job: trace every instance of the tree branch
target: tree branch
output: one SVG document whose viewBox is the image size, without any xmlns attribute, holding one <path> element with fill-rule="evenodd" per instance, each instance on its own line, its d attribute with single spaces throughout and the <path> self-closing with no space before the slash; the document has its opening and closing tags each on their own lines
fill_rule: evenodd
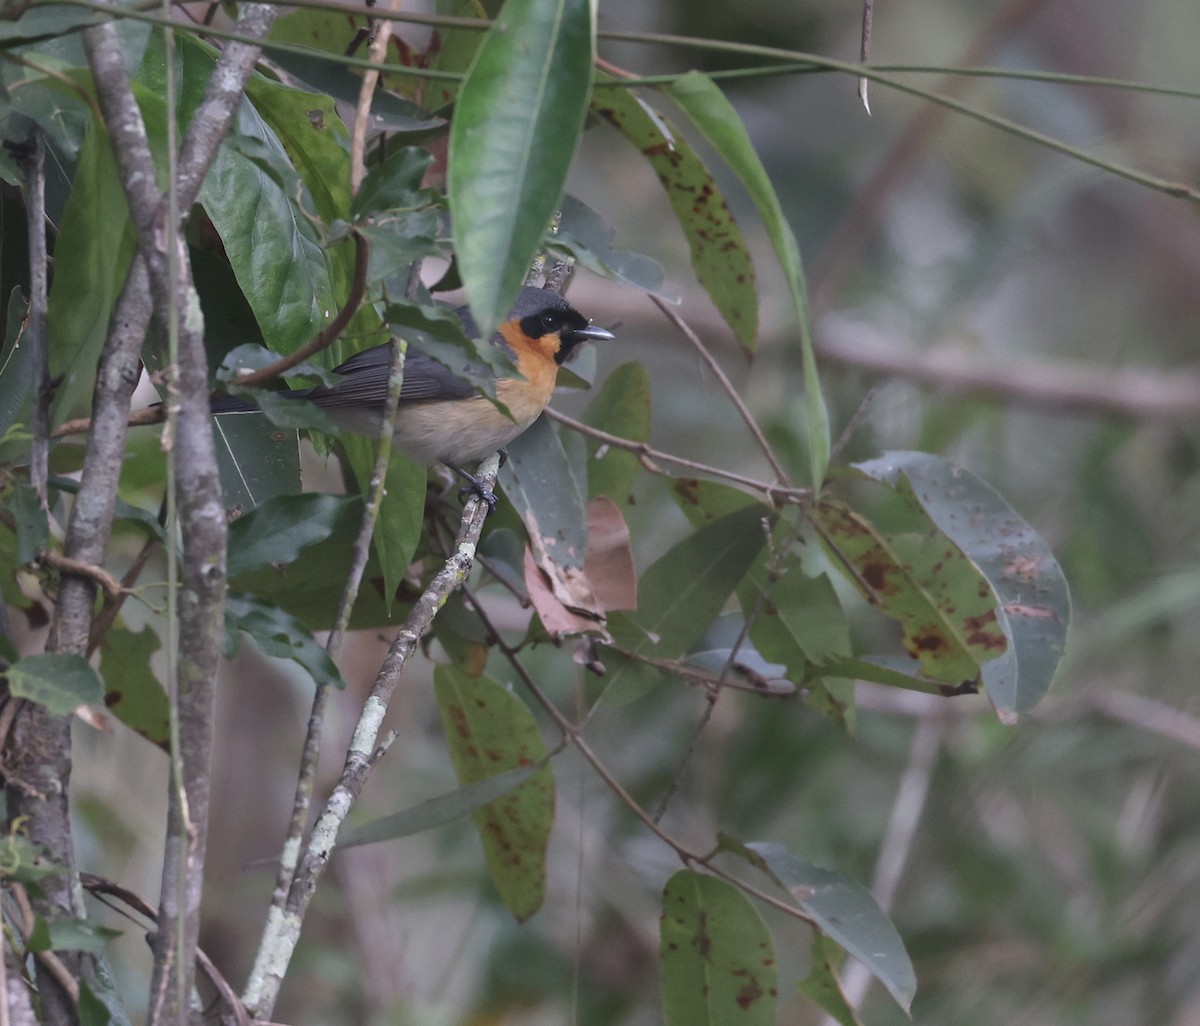
<svg viewBox="0 0 1200 1026">
<path fill-rule="evenodd" d="M 947 390 L 987 396 L 1003 401 L 1048 408 L 1051 412 L 1111 416 L 1153 421 L 1191 421 L 1200 411 L 1200 371 L 1185 368 L 1168 374 L 1130 369 L 1109 369 L 1090 365 L 1046 361 L 1002 364 L 973 356 L 960 349 L 940 348 L 921 350 L 908 346 L 875 344 L 861 339 L 831 338 L 827 332 L 818 345 L 818 358 Z"/>
<path fill-rule="evenodd" d="M 407 661 L 431 626 L 434 618 L 453 590 L 464 582 L 471 568 L 488 507 L 477 495 L 470 495 L 465 504 L 452 554 L 418 599 L 394 639 L 360 715 L 340 779 L 323 808 L 303 854 L 284 909 L 272 908 L 243 1000 L 253 1016 L 269 1020 L 295 948 L 312 895 L 335 847 L 339 829 L 357 800 L 373 762 L 380 725 Z M 487 488 L 493 487 L 500 460 L 494 454 L 483 461 L 477 474 Z"/>
</svg>

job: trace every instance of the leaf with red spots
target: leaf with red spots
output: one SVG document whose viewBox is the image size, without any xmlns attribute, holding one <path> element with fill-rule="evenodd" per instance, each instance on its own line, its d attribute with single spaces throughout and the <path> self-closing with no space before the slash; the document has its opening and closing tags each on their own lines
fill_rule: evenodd
<svg viewBox="0 0 1200 1026">
<path fill-rule="evenodd" d="M 592 101 L 592 111 L 609 123 L 642 152 L 657 175 L 688 242 L 695 274 L 745 349 L 752 353 L 756 346 L 758 327 L 758 306 L 754 268 L 743 235 L 713 177 L 685 139 L 665 119 L 626 88 L 597 88 Z M 597 75 L 597 83 L 606 81 L 605 76 Z"/>
<path fill-rule="evenodd" d="M 778 257 L 796 312 L 804 379 L 811 482 L 819 489 L 825 477 L 831 450 L 830 430 L 827 409 L 820 387 L 816 359 L 809 326 L 807 294 L 798 244 L 779 199 L 739 114 L 713 80 L 694 70 L 676 80 L 669 88 L 670 95 L 742 182 L 755 206 Z"/>
<path fill-rule="evenodd" d="M 996 628 L 1003 631 L 1008 643 L 1006 649 L 982 666 L 982 680 L 989 696 L 1003 719 L 1031 709 L 1046 693 L 1062 661 L 1072 609 L 1067 581 L 1049 546 L 992 488 L 976 476 L 939 457 L 920 452 L 892 452 L 855 467 L 866 476 L 891 486 L 912 508 L 918 509 L 954 542 L 983 575 L 998 598 Z"/>
<path fill-rule="evenodd" d="M 740 891 L 725 881 L 689 870 L 680 870 L 670 878 L 663 893 L 663 910 L 660 922 L 660 950 L 665 1020 L 668 1026 L 722 1026 L 731 1022 L 743 1026 L 773 1026 L 778 993 L 775 955 L 771 936 L 760 915 Z"/>
<path fill-rule="evenodd" d="M 840 565 L 849 568 L 852 579 L 869 602 L 903 626 L 905 647 L 927 677 L 953 685 L 979 678 L 981 665 L 1006 653 L 1008 642 L 998 619 L 998 600 L 989 583 L 956 544 L 930 522 L 924 532 L 889 535 L 840 501 L 822 499 L 813 510 L 813 522 Z"/>
<path fill-rule="evenodd" d="M 438 666 L 434 677 L 435 693 L 459 784 L 473 783 L 515 768 L 532 766 L 545 759 L 546 751 L 530 711 L 516 696 L 488 677 L 469 677 L 452 667 Z M 545 855 L 554 816 L 554 783 L 548 764 L 520 786 L 471 814 L 482 839 L 488 868 L 503 902 L 520 922 L 530 917 L 542 904 L 545 886 Z"/>
</svg>

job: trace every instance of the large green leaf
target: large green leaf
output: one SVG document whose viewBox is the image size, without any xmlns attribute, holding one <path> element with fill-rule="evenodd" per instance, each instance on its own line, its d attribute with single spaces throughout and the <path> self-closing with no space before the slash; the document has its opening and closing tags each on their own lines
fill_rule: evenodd
<svg viewBox="0 0 1200 1026">
<path fill-rule="evenodd" d="M 871 604 L 903 625 L 905 646 L 926 675 L 951 685 L 978 679 L 981 665 L 1004 654 L 1009 645 L 999 619 L 998 602 L 990 585 L 959 547 L 930 521 L 925 531 L 890 535 L 841 502 L 822 499 L 811 512 L 823 538 L 835 554 L 838 565 L 852 568 L 851 578 Z"/>
<path fill-rule="evenodd" d="M 277 428 L 270 424 L 266 417 L 258 414 L 213 417 L 216 453 L 226 508 L 243 514 L 275 496 L 296 494 L 301 488 L 298 436 L 295 431 Z"/>
<path fill-rule="evenodd" d="M 674 660 L 690 648 L 719 614 L 765 544 L 764 519 L 771 519 L 771 510 L 759 504 L 753 503 L 702 527 L 677 544 L 645 571 L 638 583 L 638 609 L 631 619 L 640 632 L 634 635 L 624 628 L 620 639 L 634 654 Z M 638 697 L 654 677 L 638 671 L 636 661 L 614 661 L 615 670 L 609 675 L 606 694 L 612 702 L 626 702 Z M 614 617 L 613 625 L 616 629 L 623 621 Z"/>
<path fill-rule="evenodd" d="M 68 715 L 81 705 L 97 704 L 103 700 L 104 688 L 100 676 L 81 655 L 74 654 L 46 653 L 27 657 L 9 666 L 5 673 L 11 695 L 41 704 L 55 715 Z"/>
<path fill-rule="evenodd" d="M 828 414 L 820 385 L 808 318 L 806 290 L 798 244 L 775 191 L 736 110 L 712 80 L 698 72 L 691 72 L 672 84 L 669 93 L 744 184 L 759 213 L 781 264 L 798 319 L 804 378 L 809 447 L 810 479 L 816 489 L 821 487 L 828 465 L 831 444 Z"/>
<path fill-rule="evenodd" d="M 534 553 L 561 567 L 582 569 L 587 545 L 587 535 L 584 509 L 583 484 L 568 459 L 553 427 L 545 417 L 541 417 L 509 446 L 510 458 L 499 473 L 505 492 L 527 528 Z"/>
<path fill-rule="evenodd" d="M 389 457 L 385 479 L 383 496 L 373 532 L 373 548 L 383 580 L 383 596 L 389 612 L 397 587 L 407 572 L 421 535 L 426 491 L 427 470 L 393 450 Z M 342 445 L 364 500 L 369 496 L 378 445 L 375 439 L 360 435 L 347 434 L 342 439 Z"/>
<path fill-rule="evenodd" d="M 583 126 L 590 91 L 594 57 L 594 6 L 589 0 L 508 0 L 479 49 L 458 95 L 449 144 L 448 192 L 458 267 L 473 313 L 485 338 L 507 312 L 525 277 L 530 262 L 551 221 Z"/>
<path fill-rule="evenodd" d="M 336 666 L 324 648 L 320 646 L 301 622 L 276 606 L 253 595 L 230 593 L 227 597 L 225 608 L 225 631 L 224 653 L 228 659 L 235 656 L 240 645 L 239 632 L 244 632 L 252 638 L 262 653 L 269 656 L 293 661 L 307 671 L 316 684 L 344 688 L 344 683 Z"/>
<path fill-rule="evenodd" d="M 644 366 L 635 361 L 621 365 L 608 375 L 602 387 L 589 404 L 582 418 L 589 426 L 635 441 L 643 442 L 649 439 L 651 407 L 651 384 L 649 375 Z M 642 470 L 636 454 L 604 445 L 593 439 L 587 439 L 588 460 L 587 467 L 589 499 L 605 494 L 620 504 L 628 503 L 635 483 Z"/>
<path fill-rule="evenodd" d="M 152 669 L 151 659 L 161 647 L 160 639 L 149 626 L 144 626 L 137 633 L 117 624 L 106 631 L 100 645 L 100 666 L 106 687 L 104 703 L 113 714 L 129 727 L 155 744 L 166 746 L 169 742 L 169 709 L 166 693 Z"/>
<path fill-rule="evenodd" d="M 1067 581 L 1047 543 L 989 486 L 974 475 L 937 456 L 916 452 L 890 452 L 875 460 L 855 465 L 864 475 L 892 486 L 907 502 L 923 511 L 974 562 L 999 597 L 998 618 L 1009 644 L 1005 652 L 982 667 L 984 686 L 1000 713 L 1018 713 L 1030 710 L 1046 693 L 1062 661 L 1072 608 Z"/>
<path fill-rule="evenodd" d="M 758 305 L 753 264 L 744 237 L 713 177 L 686 140 L 665 119 L 626 88 L 610 87 L 597 89 L 591 109 L 614 127 L 642 152 L 660 180 L 689 245 L 693 267 L 701 284 L 744 347 L 752 351 L 756 344 L 758 328 Z"/>
<path fill-rule="evenodd" d="M 99 124 L 92 126 L 81 148 L 73 186 L 54 249 L 54 274 L 49 293 L 47 321 L 51 378 L 59 382 L 51 407 L 51 421 L 56 424 L 76 414 L 90 399 L 96 370 L 115 300 L 124 282 L 134 250 L 134 232 L 106 130 Z"/>
<path fill-rule="evenodd" d="M 334 265 L 312 220 L 313 209 L 304 206 L 314 203 L 307 188 L 303 189 L 300 204 L 262 164 L 237 145 L 246 138 L 290 165 L 288 152 L 266 120 L 247 100 L 239 108 L 233 131 L 221 147 L 201 190 L 200 200 L 220 238 L 240 286 L 254 313 L 268 347 L 282 353 L 291 352 L 322 328 L 336 313 Z"/>
<path fill-rule="evenodd" d="M 775 953 L 769 930 L 756 910 L 736 887 L 715 877 L 685 869 L 675 873 L 665 885 L 660 929 L 660 948 L 665 1022 L 670 1026 L 773 1026 L 778 995 Z"/>
<path fill-rule="evenodd" d="M 546 759 L 546 752 L 532 714 L 522 701 L 495 681 L 485 677 L 471 677 L 449 666 L 439 666 L 434 673 L 435 692 L 456 773 L 460 784 L 470 784 L 516 768 L 532 766 Z M 520 786 L 472 814 L 482 840 L 491 876 L 505 905 L 520 922 L 532 916 L 542 904 L 545 888 L 545 857 L 554 815 L 554 784 L 550 765 L 545 765 Z"/>
<path fill-rule="evenodd" d="M 320 493 L 305 493 L 274 497 L 233 521 L 229 528 L 227 570 L 230 577 L 273 564 L 288 565 L 308 547 L 329 537 L 348 505 L 355 505 L 352 499 Z"/>
<path fill-rule="evenodd" d="M 777 843 L 757 842 L 745 845 L 725 839 L 722 846 L 748 858 L 790 893 L 797 905 L 825 935 L 831 938 L 868 968 L 903 1008 L 908 1009 L 916 990 L 916 981 L 911 962 L 895 928 L 867 889 L 837 873 L 809 864 Z"/>
</svg>

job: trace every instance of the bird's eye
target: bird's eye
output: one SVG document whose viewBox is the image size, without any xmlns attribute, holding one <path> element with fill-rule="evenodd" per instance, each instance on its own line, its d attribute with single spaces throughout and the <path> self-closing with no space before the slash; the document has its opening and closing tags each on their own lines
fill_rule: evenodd
<svg viewBox="0 0 1200 1026">
<path fill-rule="evenodd" d="M 546 312 L 541 315 L 541 323 L 543 334 L 551 334 L 556 332 L 562 327 L 562 320 L 560 316 L 557 312 Z"/>
</svg>

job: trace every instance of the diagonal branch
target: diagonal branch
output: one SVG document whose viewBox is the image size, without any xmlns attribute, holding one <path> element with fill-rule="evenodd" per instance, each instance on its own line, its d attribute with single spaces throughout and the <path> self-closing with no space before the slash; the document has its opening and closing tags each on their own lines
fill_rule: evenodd
<svg viewBox="0 0 1200 1026">
<path fill-rule="evenodd" d="M 392 642 L 358 720 L 340 779 L 318 818 L 298 866 L 284 909 L 270 908 L 265 932 L 242 1000 L 253 1016 L 269 1020 L 296 946 L 313 893 L 336 846 L 338 832 L 356 802 L 374 762 L 381 723 L 405 665 L 431 627 L 434 618 L 451 593 L 464 582 L 474 562 L 476 548 L 489 507 L 475 494 L 466 501 L 452 554 L 420 596 Z M 500 460 L 494 454 L 483 461 L 477 473 L 486 488 L 493 487 Z"/>
</svg>

